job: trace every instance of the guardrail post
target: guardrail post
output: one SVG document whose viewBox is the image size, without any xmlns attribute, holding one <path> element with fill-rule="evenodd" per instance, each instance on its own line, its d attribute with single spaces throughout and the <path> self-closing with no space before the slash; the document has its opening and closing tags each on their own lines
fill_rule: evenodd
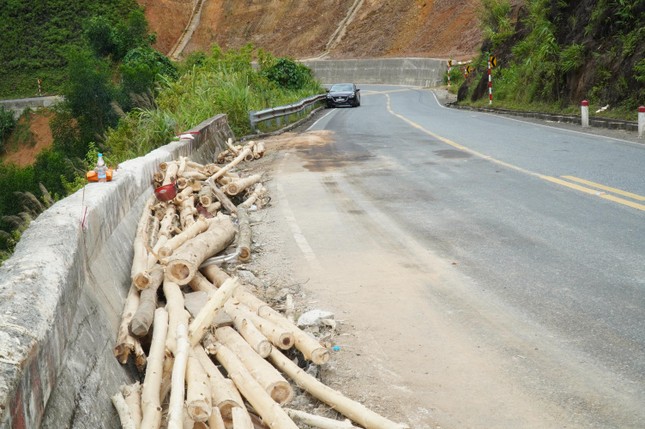
<svg viewBox="0 0 645 429">
<path fill-rule="evenodd" d="M 639 139 L 643 137 L 645 133 L 645 106 L 640 106 L 638 109 L 638 133 Z"/>
<path fill-rule="evenodd" d="M 589 127 L 589 103 L 586 99 L 581 102 L 581 120 L 582 126 L 583 128 L 588 127 Z"/>
<path fill-rule="evenodd" d="M 251 129 L 254 132 L 258 132 L 256 120 L 255 122 L 255 112 L 257 111 L 249 111 L 249 118 Z"/>
</svg>

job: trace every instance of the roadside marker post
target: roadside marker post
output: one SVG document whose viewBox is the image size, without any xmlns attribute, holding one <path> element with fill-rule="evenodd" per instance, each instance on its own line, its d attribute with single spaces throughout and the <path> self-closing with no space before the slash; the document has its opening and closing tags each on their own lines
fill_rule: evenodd
<svg viewBox="0 0 645 429">
<path fill-rule="evenodd" d="M 639 106 L 638 111 L 638 137 L 641 138 L 644 136 L 645 132 L 645 106 Z"/>
<path fill-rule="evenodd" d="M 492 68 L 496 67 L 497 65 L 497 61 L 495 56 L 493 55 L 489 55 L 488 64 L 488 78 L 489 100 L 489 105 L 492 104 L 493 99 L 492 88 Z"/>
<path fill-rule="evenodd" d="M 447 84 L 449 88 L 451 85 L 451 76 L 452 60 L 449 60 L 447 66 L 448 64 L 447 73 L 448 71 L 447 78 Z"/>
<path fill-rule="evenodd" d="M 581 124 L 583 128 L 589 127 L 589 103 L 586 99 L 581 102 Z"/>
</svg>

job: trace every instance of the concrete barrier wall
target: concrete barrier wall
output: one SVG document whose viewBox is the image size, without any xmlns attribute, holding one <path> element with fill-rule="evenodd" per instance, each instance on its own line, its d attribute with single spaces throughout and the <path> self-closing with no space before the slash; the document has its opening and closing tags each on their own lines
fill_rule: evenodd
<svg viewBox="0 0 645 429">
<path fill-rule="evenodd" d="M 65 98 L 61 96 L 44 96 L 42 97 L 36 97 L 19 99 L 5 100 L 0 100 L 0 106 L 4 107 L 7 110 L 13 111 L 15 118 L 18 118 L 26 108 L 35 109 L 49 107 L 62 102 Z"/>
<path fill-rule="evenodd" d="M 438 59 L 420 58 L 389 58 L 385 59 L 361 59 L 339 60 L 311 60 L 302 62 L 312 69 L 316 77 L 324 84 L 329 84 L 341 82 L 350 82 L 368 84 L 387 84 L 406 85 L 430 87 L 442 84 L 443 76 L 447 69 L 447 61 Z"/>
<path fill-rule="evenodd" d="M 55 204 L 36 219 L 23 235 L 13 256 L 0 267 L 0 427 L 17 429 L 52 428 L 121 428 L 110 399 L 123 383 L 131 383 L 127 369 L 119 364 L 112 353 L 125 298 L 129 289 L 133 237 L 145 202 L 152 193 L 151 178 L 161 162 L 185 156 L 202 163 L 212 162 L 232 133 L 224 114 L 204 122 L 190 131 L 199 132 L 194 140 L 183 140 L 171 143 L 145 156 L 120 164 L 112 182 L 102 184 L 94 183 Z"/>
</svg>

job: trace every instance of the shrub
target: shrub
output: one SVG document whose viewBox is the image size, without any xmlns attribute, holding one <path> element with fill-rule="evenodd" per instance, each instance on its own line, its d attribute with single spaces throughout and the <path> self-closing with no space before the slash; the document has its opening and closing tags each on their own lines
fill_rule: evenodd
<svg viewBox="0 0 645 429">
<path fill-rule="evenodd" d="M 279 58 L 273 65 L 262 71 L 263 74 L 266 78 L 284 88 L 294 90 L 301 89 L 307 86 L 313 79 L 311 71 L 309 68 L 288 58 Z"/>
<path fill-rule="evenodd" d="M 7 110 L 2 106 L 0 106 L 0 153 L 4 152 L 5 146 L 5 141 L 9 136 L 17 124 L 12 111 Z"/>
</svg>

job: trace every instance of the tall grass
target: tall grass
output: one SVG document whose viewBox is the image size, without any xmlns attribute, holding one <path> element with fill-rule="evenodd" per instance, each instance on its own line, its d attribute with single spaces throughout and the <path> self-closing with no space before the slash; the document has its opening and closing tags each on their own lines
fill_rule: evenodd
<svg viewBox="0 0 645 429">
<path fill-rule="evenodd" d="M 118 126 L 107 133 L 105 143 L 110 161 L 114 163 L 142 155 L 157 147 L 166 144 L 176 135 L 198 124 L 208 118 L 224 112 L 228 117 L 228 121 L 235 135 L 240 137 L 250 133 L 249 111 L 290 103 L 309 96 L 323 92 L 318 82 L 309 75 L 300 88 L 296 89 L 285 88 L 267 78 L 265 70 L 277 63 L 277 59 L 264 52 L 259 53 L 248 47 L 223 53 L 217 46 L 207 55 L 202 55 L 198 62 L 182 68 L 185 73 L 177 80 L 163 80 L 155 102 L 157 106 L 146 109 L 136 109 L 121 119 Z M 254 67 L 253 62 L 255 56 L 261 56 L 261 67 Z"/>
</svg>

